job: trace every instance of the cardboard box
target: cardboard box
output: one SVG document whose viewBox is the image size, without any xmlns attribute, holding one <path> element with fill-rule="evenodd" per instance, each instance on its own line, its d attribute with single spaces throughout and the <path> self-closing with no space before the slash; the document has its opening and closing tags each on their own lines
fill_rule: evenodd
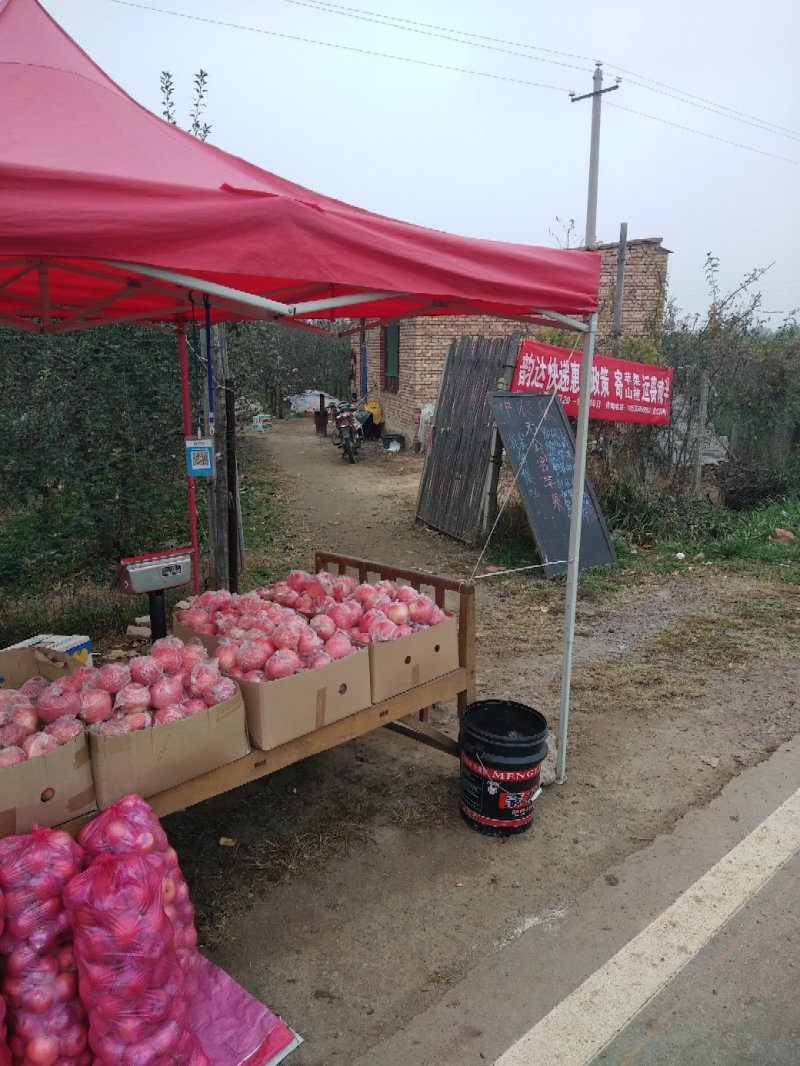
<svg viewBox="0 0 800 1066">
<path fill-rule="evenodd" d="M 73 740 L 53 751 L 10 767 L 0 768 L 0 837 L 28 831 L 33 825 L 53 826 L 96 810 L 95 791 L 86 735 Z"/>
<path fill-rule="evenodd" d="M 193 640 L 199 640 L 211 656 L 219 644 L 220 638 L 216 636 L 198 633 L 182 623 L 173 615 L 172 624 L 172 635 L 179 638 L 187 643 Z"/>
<path fill-rule="evenodd" d="M 98 807 L 104 809 L 126 794 L 135 793 L 147 798 L 166 789 L 241 758 L 249 752 L 243 699 L 238 695 L 216 706 L 180 721 L 120 736 L 99 736 L 89 733 L 89 743 Z"/>
<path fill-rule="evenodd" d="M 28 647 L 39 646 L 60 652 L 70 657 L 74 657 L 80 665 L 92 665 L 92 654 L 90 637 L 83 635 L 68 635 L 40 634 L 11 646 L 7 650 L 15 650 Z"/>
<path fill-rule="evenodd" d="M 372 702 L 377 703 L 458 669 L 459 665 L 457 620 L 453 617 L 447 621 L 398 639 L 369 645 Z"/>
<path fill-rule="evenodd" d="M 240 681 L 246 707 L 248 728 L 253 746 L 263 750 L 268 750 L 362 710 L 371 704 L 370 672 L 368 650 L 364 649 L 338 661 L 282 679 L 265 682 Z"/>
<path fill-rule="evenodd" d="M 92 811 L 97 808 L 87 739 L 83 735 L 47 754 L 10 767 L 0 768 L 0 837 L 29 830 L 34 825 L 53 826 Z M 0 651 L 0 687 L 17 688 L 30 678 L 39 675 L 53 681 L 72 673 L 81 663 L 62 654 L 35 647 L 22 647 Z"/>
</svg>

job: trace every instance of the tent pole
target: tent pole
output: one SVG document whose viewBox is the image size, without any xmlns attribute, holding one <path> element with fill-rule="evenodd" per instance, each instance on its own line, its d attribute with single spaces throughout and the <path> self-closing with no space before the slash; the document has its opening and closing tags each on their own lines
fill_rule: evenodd
<svg viewBox="0 0 800 1066">
<path fill-rule="evenodd" d="M 566 591 L 563 664 L 556 774 L 557 782 L 563 783 L 565 776 L 565 765 L 569 715 L 572 659 L 574 641 L 581 533 L 586 466 L 592 360 L 594 351 L 596 329 L 598 316 L 595 312 L 590 318 L 583 348 L 579 400 L 578 426 L 575 451 L 575 464 L 572 496 Z"/>
<path fill-rule="evenodd" d="M 192 425 L 188 362 L 188 353 L 185 327 L 185 323 L 179 323 L 177 327 L 179 351 L 181 383 L 184 439 L 192 437 Z M 195 480 L 187 473 L 187 488 L 190 536 L 193 559 L 192 571 L 193 575 L 193 591 L 196 596 L 200 591 L 199 556 Z"/>
<path fill-rule="evenodd" d="M 578 421 L 575 451 L 575 463 L 572 494 L 564 627 L 564 645 L 558 745 L 556 765 L 556 779 L 559 784 L 564 782 L 569 717 L 571 676 L 580 556 L 580 548 L 587 452 L 592 366 L 598 317 L 596 311 L 590 317 L 583 347 L 580 383 Z M 602 94 L 612 89 L 603 89 L 602 65 L 598 61 L 593 77 L 593 92 L 586 95 L 592 99 L 591 133 L 585 245 L 589 249 L 595 244 L 598 188 L 601 111 Z M 588 98 L 573 96 L 573 101 Z"/>
</svg>

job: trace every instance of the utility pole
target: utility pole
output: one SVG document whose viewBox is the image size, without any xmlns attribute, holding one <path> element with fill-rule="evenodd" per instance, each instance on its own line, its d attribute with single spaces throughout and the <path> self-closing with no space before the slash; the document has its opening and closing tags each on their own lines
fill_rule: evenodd
<svg viewBox="0 0 800 1066">
<path fill-rule="evenodd" d="M 573 103 L 589 97 L 592 99 L 592 111 L 589 176 L 588 183 L 585 246 L 588 248 L 596 242 L 597 201 L 599 180 L 599 159 L 601 108 L 601 98 L 603 82 L 602 64 L 598 60 L 593 77 L 593 91 L 589 94 L 571 97 Z"/>
<path fill-rule="evenodd" d="M 613 353 L 615 357 L 619 357 L 621 340 L 622 307 L 624 292 L 625 263 L 627 243 L 627 222 L 622 222 L 620 228 L 620 236 L 618 250 L 617 270 L 615 290 L 613 325 Z"/>
<path fill-rule="evenodd" d="M 584 497 L 592 364 L 598 316 L 596 312 L 590 316 L 585 336 L 582 354 L 578 417 L 568 553 L 561 699 L 556 774 L 557 782 L 562 783 L 565 777 L 566 746 L 568 729 L 570 690 L 579 568 L 580 547 Z M 594 72 L 592 92 L 581 96 L 572 95 L 572 102 L 592 98 L 591 141 L 585 243 L 588 250 L 596 243 L 596 228 L 600 138 L 601 98 L 604 93 L 617 89 L 619 84 L 603 89 L 602 64 L 598 61 Z"/>
</svg>

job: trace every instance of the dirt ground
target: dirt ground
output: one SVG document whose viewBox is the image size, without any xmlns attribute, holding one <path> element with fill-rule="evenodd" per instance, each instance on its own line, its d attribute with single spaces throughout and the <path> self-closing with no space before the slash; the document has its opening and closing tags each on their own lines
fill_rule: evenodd
<svg viewBox="0 0 800 1066">
<path fill-rule="evenodd" d="M 435 1001 L 481 957 L 498 951 L 532 925 L 555 919 L 600 872 L 669 829 L 691 807 L 705 804 L 742 768 L 758 762 L 800 729 L 800 586 L 778 568 L 767 576 L 699 560 L 676 565 L 673 572 L 580 591 L 566 784 L 545 789 L 531 831 L 504 842 L 468 830 L 457 813 L 458 765 L 452 758 L 382 730 L 166 820 L 198 905 L 201 942 L 211 956 L 301 1033 L 307 1042 L 290 1060 L 300 1066 L 348 1064 Z M 315 436 L 311 421 L 290 419 L 254 443 L 276 488 L 273 503 L 285 518 L 270 563 L 285 569 L 311 565 L 315 547 L 457 576 L 471 575 L 478 553 L 413 524 L 422 457 L 365 447 L 356 467 L 344 463 L 329 441 Z M 539 708 L 557 732 L 564 586 L 525 573 L 479 581 L 477 597 L 478 696 L 516 699 Z M 435 723 L 455 734 L 454 706 L 442 705 L 432 713 Z"/>
</svg>

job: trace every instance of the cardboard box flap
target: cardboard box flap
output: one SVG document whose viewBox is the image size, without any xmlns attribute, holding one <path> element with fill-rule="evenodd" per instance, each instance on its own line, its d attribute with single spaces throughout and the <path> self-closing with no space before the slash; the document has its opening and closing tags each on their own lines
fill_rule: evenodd
<svg viewBox="0 0 800 1066">
<path fill-rule="evenodd" d="M 41 676 L 52 682 L 73 672 L 82 665 L 73 658 L 60 652 L 38 647 L 0 650 L 0 687 L 17 689 L 28 679 L 37 676 Z"/>
<path fill-rule="evenodd" d="M 172 635 L 181 639 L 186 643 L 193 641 L 198 641 L 205 647 L 209 654 L 213 654 L 220 642 L 220 637 L 212 635 L 199 633 L 191 629 L 182 623 L 177 619 L 176 614 L 173 614 L 172 625 Z"/>
</svg>

